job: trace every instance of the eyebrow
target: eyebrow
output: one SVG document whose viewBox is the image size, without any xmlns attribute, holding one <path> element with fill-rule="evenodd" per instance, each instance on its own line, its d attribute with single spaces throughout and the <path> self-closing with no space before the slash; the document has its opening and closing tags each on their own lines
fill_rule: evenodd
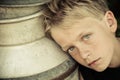
<svg viewBox="0 0 120 80">
<path fill-rule="evenodd" d="M 73 45 L 63 45 L 65 46 L 61 47 L 62 50 L 66 52 L 69 47 Z M 83 32 L 81 32 L 78 36 L 77 34 L 77 39 L 75 40 L 77 40 L 81 37 L 83 37 L 81 36 L 85 33 Z"/>
<path fill-rule="evenodd" d="M 66 52 L 69 47 L 68 46 L 68 45 L 61 47 L 62 50 Z"/>
</svg>

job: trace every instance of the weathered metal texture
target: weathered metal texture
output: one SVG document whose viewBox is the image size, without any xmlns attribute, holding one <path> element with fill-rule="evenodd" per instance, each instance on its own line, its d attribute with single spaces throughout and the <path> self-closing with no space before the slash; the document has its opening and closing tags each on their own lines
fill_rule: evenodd
<svg viewBox="0 0 120 80">
<path fill-rule="evenodd" d="M 60 65 L 67 60 L 68 60 L 69 57 L 62 52 L 56 44 L 55 44 L 50 40 L 44 37 L 44 38 L 41 39 L 37 41 L 32 42 L 32 43 L 20 45 L 14 46 L 6 46 L 0 47 L 0 77 L 3 78 L 9 78 L 20 77 L 32 75 L 46 71 L 55 67 L 59 65 Z M 67 67 L 69 69 L 70 67 L 71 66 Z"/>
<path fill-rule="evenodd" d="M 67 58 L 64 62 L 57 66 L 53 68 L 48 70 L 34 75 L 22 77 L 12 78 L 4 78 L 0 79 L 1 80 L 79 80 L 80 78 L 79 77 L 79 73 L 77 63 L 75 63 L 70 57 L 68 60 Z"/>
<path fill-rule="evenodd" d="M 43 4 L 45 4 L 51 1 L 52 0 L 0 0 L 0 20 L 5 19 L 17 18 L 22 17 L 36 13 L 42 10 L 43 8 Z"/>
<path fill-rule="evenodd" d="M 42 28 L 42 21 L 41 12 L 38 12 L 38 13 L 28 16 L 14 19 L 10 19 L 0 20 L 0 39 L 1 37 L 0 41 L 0 45 L 4 45 L 2 46 L 9 45 L 17 45 L 27 43 L 29 43 L 39 39 L 44 36 L 44 32 Z"/>
<path fill-rule="evenodd" d="M 10 19 L 23 17 L 34 14 L 35 13 L 40 12 L 43 8 L 43 7 L 38 5 L 38 6 L 22 7 L 0 7 L 0 20 L 6 19 Z"/>
<path fill-rule="evenodd" d="M 0 6 L 15 6 L 13 7 L 18 6 L 16 7 L 20 6 L 18 7 L 23 6 L 29 6 L 40 5 L 45 4 L 51 1 L 52 0 L 0 0 Z"/>
<path fill-rule="evenodd" d="M 3 10 L 1 11 L 4 16 L 0 16 L 0 80 L 79 80 L 79 76 L 77 63 L 68 56 L 52 41 L 45 37 L 45 34 L 43 28 L 43 23 L 42 10 L 41 8 L 37 9 L 39 7 L 31 9 L 30 14 L 29 11 L 30 9 L 24 13 L 26 14 L 24 16 L 23 14 L 18 12 L 19 10 L 16 9 L 18 9 L 22 10 L 21 8 L 15 7 L 17 8 L 12 10 L 17 10 L 17 11 L 14 12 L 17 14 L 12 13 L 12 11 L 8 7 L 8 12 L 4 13 L 4 10 L 5 7 L 1 6 Z M 24 9 L 28 9 L 26 6 Z M 10 12 L 13 15 L 9 15 Z M 30 5 L 29 8 L 31 8 Z M 7 0 L 10 1 L 12 0 Z"/>
</svg>

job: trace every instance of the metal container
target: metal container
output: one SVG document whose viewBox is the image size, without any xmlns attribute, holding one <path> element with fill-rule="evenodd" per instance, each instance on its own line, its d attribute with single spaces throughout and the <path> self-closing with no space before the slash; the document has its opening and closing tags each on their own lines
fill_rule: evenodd
<svg viewBox="0 0 120 80">
<path fill-rule="evenodd" d="M 19 7 L 10 7 L 12 6 L 6 7 L 7 6 L 1 7 L 0 5 L 0 20 L 9 19 L 18 18 L 27 16 L 41 11 L 43 8 L 42 6 L 36 5 L 38 6 L 34 6 L 26 7 L 28 6 L 24 7 L 23 6 Z"/>
<path fill-rule="evenodd" d="M 29 2 L 28 1 L 30 0 L 23 0 L 25 1 L 21 0 L 11 0 L 13 1 L 9 0 L 3 0 L 5 1 L 0 1 L 0 20 L 5 19 L 10 19 L 22 17 L 26 16 L 39 12 L 43 9 L 43 5 L 41 5 L 47 2 L 43 1 L 45 2 L 36 3 L 34 1 L 35 1 L 37 0 L 32 0 L 32 2 L 33 2 L 35 3 L 30 4 L 28 4 Z M 23 3 L 25 3 L 24 5 L 22 4 L 20 4 L 20 2 Z M 27 4 L 25 2 L 28 2 Z"/>
<path fill-rule="evenodd" d="M 45 4 L 51 1 L 52 0 L 0 0 L 0 6 L 18 6 L 16 7 L 21 6 L 27 6 L 40 5 Z"/>
<path fill-rule="evenodd" d="M 3 44 L 3 46 L 8 45 L 16 45 L 28 43 L 32 42 L 39 39 L 44 36 L 44 32 L 42 28 L 42 18 L 41 16 L 42 12 L 38 12 L 38 13 L 31 15 L 19 18 L 14 19 L 10 19 L 0 20 L 0 39 L 1 37 L 0 42 L 1 47 Z"/>
<path fill-rule="evenodd" d="M 77 63 L 73 60 L 60 49 L 59 46 L 52 41 L 45 37 L 44 31 L 43 28 L 43 24 L 42 9 L 39 10 L 41 11 L 33 10 L 30 14 L 22 15 L 21 17 L 21 13 L 17 15 L 14 17 L 10 17 L 9 12 L 13 12 L 11 10 L 4 16 L 0 17 L 0 80 L 79 80 L 79 74 L 78 67 Z M 9 15 L 9 17 L 5 17 L 8 15 Z M 3 9 L 5 8 L 3 7 L 2 7 Z M 10 1 L 12 0 L 7 0 Z"/>
<path fill-rule="evenodd" d="M 0 0 L 0 19 L 10 19 L 22 17 L 30 15 L 40 11 L 43 9 L 43 4 L 45 4 L 51 1 L 52 0 Z"/>
<path fill-rule="evenodd" d="M 50 40 L 44 37 L 44 38 L 41 39 L 37 41 L 27 44 L 20 45 L 14 46 L 8 46 L 0 47 L 0 77 L 2 80 L 6 79 L 5 80 L 9 79 L 12 80 L 36 80 L 34 79 L 43 80 L 49 80 L 53 79 L 56 80 L 60 80 L 70 78 L 67 80 L 79 80 L 78 73 L 77 63 L 76 63 L 69 57 L 62 52 L 57 45 Z M 76 79 L 71 79 L 74 78 Z"/>
</svg>

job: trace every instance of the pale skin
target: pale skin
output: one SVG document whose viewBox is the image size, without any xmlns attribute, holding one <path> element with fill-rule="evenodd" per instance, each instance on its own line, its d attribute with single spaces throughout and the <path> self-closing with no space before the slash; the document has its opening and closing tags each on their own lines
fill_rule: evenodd
<svg viewBox="0 0 120 80">
<path fill-rule="evenodd" d="M 99 72 L 103 71 L 108 67 L 114 68 L 115 67 L 119 67 L 120 65 L 120 59 L 119 61 L 120 55 L 120 39 L 115 37 L 115 33 L 117 28 L 117 23 L 115 18 L 112 12 L 108 10 L 101 20 L 97 19 L 93 17 L 86 17 L 82 19 L 75 19 L 74 16 L 70 23 L 69 24 L 65 23 L 64 22 L 59 25 L 56 27 L 51 28 L 51 35 L 53 38 L 60 46 L 64 51 L 69 53 L 78 63 L 84 65 L 84 66 Z M 65 19 L 67 23 L 69 21 L 70 21 L 69 19 Z M 64 26 L 61 25 L 64 24 Z"/>
</svg>

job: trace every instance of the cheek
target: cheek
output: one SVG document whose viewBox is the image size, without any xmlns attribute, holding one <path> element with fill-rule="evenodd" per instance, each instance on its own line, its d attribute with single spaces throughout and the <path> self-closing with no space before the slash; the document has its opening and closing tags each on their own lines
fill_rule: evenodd
<svg viewBox="0 0 120 80">
<path fill-rule="evenodd" d="M 100 40 L 96 45 L 95 47 L 94 45 L 94 50 L 96 54 L 97 57 L 97 55 L 102 56 L 109 56 L 111 52 L 112 54 L 113 50 L 113 45 L 108 41 L 102 41 L 102 39 L 100 43 Z"/>
<path fill-rule="evenodd" d="M 68 54 L 77 61 L 80 59 L 80 55 L 77 53 L 70 53 L 72 54 Z"/>
<path fill-rule="evenodd" d="M 77 53 L 71 53 L 70 56 L 76 60 L 80 57 L 79 56 Z"/>
<path fill-rule="evenodd" d="M 80 64 L 85 65 L 86 64 L 85 61 L 81 58 L 80 54 L 70 54 L 72 58 L 78 62 Z"/>
</svg>

